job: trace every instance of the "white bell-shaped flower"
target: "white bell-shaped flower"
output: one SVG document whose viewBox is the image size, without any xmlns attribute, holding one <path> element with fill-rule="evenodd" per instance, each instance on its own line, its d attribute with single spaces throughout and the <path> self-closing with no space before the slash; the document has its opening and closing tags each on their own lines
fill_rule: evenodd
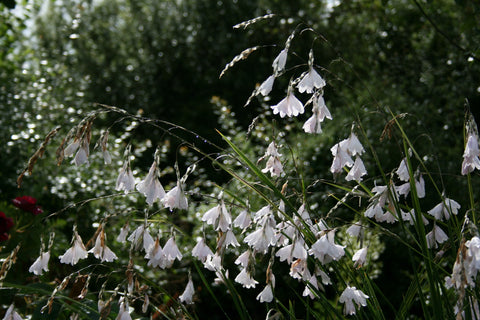
<svg viewBox="0 0 480 320">
<path fill-rule="evenodd" d="M 50 252 L 46 251 L 48 252 L 42 252 L 40 255 L 30 267 L 29 272 L 33 273 L 36 275 L 40 275 L 44 272 L 42 271 L 49 272 L 48 265 L 50 257 Z"/>
<path fill-rule="evenodd" d="M 144 180 L 137 184 L 137 190 L 142 193 L 146 196 L 146 202 L 151 206 L 155 201 L 163 199 L 165 195 L 165 191 L 158 178 L 157 175 L 158 170 L 156 161 L 154 161 L 150 168 L 148 173 Z"/>
<path fill-rule="evenodd" d="M 354 303 L 359 307 L 363 307 L 367 305 L 366 299 L 370 297 L 355 287 L 346 286 L 348 287 L 344 290 L 339 299 L 339 302 L 345 304 L 344 309 L 344 315 L 351 315 L 356 313 L 356 309 Z"/>
<path fill-rule="evenodd" d="M 277 104 L 278 105 L 271 106 L 272 109 L 274 114 L 279 114 L 282 118 L 286 116 L 290 117 L 299 115 L 304 113 L 304 107 L 302 103 L 297 99 L 293 93 L 289 92 L 286 97 Z"/>
<path fill-rule="evenodd" d="M 69 248 L 64 254 L 59 257 L 61 263 L 75 265 L 79 260 L 87 258 L 88 254 L 87 250 L 86 250 L 81 238 L 75 229 L 74 234 L 74 238 L 72 247 Z"/>
</svg>

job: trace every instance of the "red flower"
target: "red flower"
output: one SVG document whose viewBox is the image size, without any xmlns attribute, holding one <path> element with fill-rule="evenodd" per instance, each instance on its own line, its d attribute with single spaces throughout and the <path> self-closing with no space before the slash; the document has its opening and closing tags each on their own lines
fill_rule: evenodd
<svg viewBox="0 0 480 320">
<path fill-rule="evenodd" d="M 10 217 L 6 217 L 4 212 L 0 212 L 0 241 L 3 241 L 8 240 L 8 231 L 13 227 L 14 223 L 12 218 Z"/>
<path fill-rule="evenodd" d="M 37 215 L 43 212 L 43 211 L 40 206 L 36 205 L 37 200 L 34 198 L 30 196 L 23 196 L 13 199 L 12 201 L 15 206 L 24 211 L 29 212 L 35 215 Z"/>
</svg>

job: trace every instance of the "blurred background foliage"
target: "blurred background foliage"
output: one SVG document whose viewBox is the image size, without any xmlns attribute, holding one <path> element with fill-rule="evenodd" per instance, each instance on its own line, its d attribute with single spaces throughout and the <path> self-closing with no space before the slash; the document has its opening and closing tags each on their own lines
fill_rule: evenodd
<svg viewBox="0 0 480 320">
<path fill-rule="evenodd" d="M 389 120 L 388 108 L 398 115 L 417 149 L 438 179 L 448 176 L 443 182 L 449 196 L 460 202 L 465 198 L 465 181 L 459 178 L 463 141 L 464 112 L 466 104 L 480 120 L 480 5 L 474 0 L 374 0 L 308 1 L 257 0 L 221 1 L 174 0 L 56 1 L 21 0 L 0 2 L 0 139 L 2 143 L 0 181 L 1 210 L 12 215 L 20 214 L 9 205 L 12 198 L 26 194 L 34 196 L 45 210 L 44 218 L 77 200 L 113 194 L 117 172 L 123 162 L 123 150 L 127 142 L 133 146 L 135 177 L 142 178 L 150 165 L 155 147 L 162 146 L 163 184 L 172 186 L 175 182 L 174 162 L 179 161 L 181 171 L 202 158 L 159 129 L 132 122 L 114 124 L 110 129 L 110 151 L 113 157 L 112 170 L 106 170 L 99 152 L 93 152 L 89 168 L 70 166 L 67 159 L 61 166 L 55 166 L 55 149 L 67 132 L 99 103 L 121 107 L 131 113 L 177 124 L 216 144 L 223 145 L 215 128 L 229 135 L 254 161 L 263 155 L 268 144 L 274 137 L 283 147 L 282 152 L 303 160 L 289 176 L 317 177 L 330 180 L 331 146 L 349 135 L 352 121 L 360 120 L 364 132 L 381 159 L 385 171 L 389 172 L 397 167 L 402 157 L 397 134 L 380 139 Z M 324 122 L 324 134 L 306 137 L 299 129 L 309 113 L 291 121 L 272 116 L 268 106 L 276 103 L 285 96 L 288 79 L 278 79 L 270 96 L 244 105 L 251 92 L 272 73 L 271 63 L 291 33 L 311 27 L 294 38 L 287 64 L 290 73 L 298 75 L 305 70 L 309 49 L 313 49 L 317 68 L 326 80 L 325 99 L 335 121 Z M 64 232 L 57 235 L 59 241 L 69 242 L 73 222 L 87 238 L 96 230 L 91 226 L 108 212 L 125 212 L 134 204 L 140 213 L 134 218 L 143 219 L 143 197 L 130 196 L 127 204 L 124 198 L 107 198 L 65 211 L 42 222 Z M 204 160 L 188 188 L 193 200 L 203 200 L 200 194 L 213 191 L 203 187 L 227 183 L 228 177 Z M 25 178 L 21 190 L 16 187 L 16 178 L 48 132 L 57 126 L 63 126 L 43 157 L 36 165 L 33 176 Z M 328 194 L 338 192 L 321 183 L 309 180 L 309 207 L 318 218 L 336 204 Z M 385 250 L 380 279 L 391 279 L 404 257 L 395 250 Z M 239 62 L 219 80 L 219 73 L 229 61 L 243 50 L 257 45 L 263 46 L 244 61 Z M 195 135 L 179 130 L 179 136 L 194 143 L 207 153 L 219 151 Z M 378 282 L 393 300 L 399 301 L 404 288 L 397 282 Z M 234 24 L 271 12 L 278 15 L 244 29 L 232 29 Z M 95 122 L 93 143 L 112 122 L 110 116 L 102 116 Z M 29 243 L 24 259 L 25 269 L 35 259 L 39 244 Z M 371 157 L 367 183 L 373 185 L 380 173 Z M 6 254 L 24 234 L 14 232 L 0 254 Z M 176 223 L 194 224 L 191 215 L 174 219 Z M 255 127 L 246 139 L 245 131 L 259 114 Z M 61 276 L 67 274 L 63 266 L 55 266 Z M 239 190 L 238 196 L 248 197 L 247 190 Z M 439 198 L 428 200 L 434 207 Z M 12 276 L 26 273 L 19 269 Z"/>
</svg>

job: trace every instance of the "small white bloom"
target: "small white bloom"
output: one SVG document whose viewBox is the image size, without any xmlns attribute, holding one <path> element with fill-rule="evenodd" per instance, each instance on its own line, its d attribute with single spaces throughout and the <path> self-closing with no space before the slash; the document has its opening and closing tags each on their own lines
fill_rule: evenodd
<svg viewBox="0 0 480 320">
<path fill-rule="evenodd" d="M 480 170 L 480 161 L 479 157 L 480 153 L 478 143 L 478 137 L 474 134 L 469 134 L 465 148 L 463 156 L 464 159 L 462 163 L 462 169 L 461 171 L 462 175 L 465 175 L 475 170 L 475 169 Z"/>
<path fill-rule="evenodd" d="M 358 222 L 353 224 L 346 230 L 347 234 L 348 234 L 353 237 L 359 237 L 361 233 L 362 231 L 363 233 L 363 226 L 359 223 L 361 222 Z"/>
<path fill-rule="evenodd" d="M 344 309 L 344 315 L 351 315 L 356 313 L 356 309 L 354 303 L 355 302 L 358 307 L 365 306 L 367 305 L 366 300 L 370 297 L 359 290 L 355 287 L 346 286 L 348 287 L 344 290 L 339 299 L 339 302 L 345 304 Z"/>
<path fill-rule="evenodd" d="M 222 260 L 221 256 L 218 255 L 218 253 L 213 254 L 215 255 L 208 255 L 204 263 L 204 267 L 209 270 L 212 271 L 220 271 L 222 268 Z"/>
<path fill-rule="evenodd" d="M 322 133 L 321 124 L 325 118 L 332 120 L 332 117 L 328 109 L 325 104 L 323 96 L 316 94 L 313 98 L 313 109 L 312 107 L 313 115 L 304 124 L 303 128 L 306 133 Z"/>
<path fill-rule="evenodd" d="M 119 242 L 124 243 L 128 234 L 129 229 L 129 225 L 127 222 L 121 229 L 119 234 L 116 239 Z"/>
<path fill-rule="evenodd" d="M 220 212 L 218 221 L 218 225 L 216 229 L 218 231 L 226 232 L 226 231 L 231 229 L 231 225 L 232 221 L 231 216 L 226 207 L 223 200 L 221 200 L 220 208 Z"/>
<path fill-rule="evenodd" d="M 174 237 L 171 237 L 167 242 L 163 248 L 163 252 L 166 256 L 168 260 L 172 261 L 176 259 L 180 261 L 183 257 L 176 244 Z"/>
<path fill-rule="evenodd" d="M 124 190 L 126 194 L 127 193 L 135 189 L 135 180 L 129 164 L 128 160 L 126 160 L 123 165 L 116 182 L 116 190 L 119 191 Z"/>
<path fill-rule="evenodd" d="M 322 281 L 323 284 L 326 285 L 332 284 L 330 277 L 323 271 L 321 269 L 317 268 L 315 272 L 316 275 L 321 277 Z"/>
<path fill-rule="evenodd" d="M 115 254 L 110 248 L 106 246 L 105 242 L 106 240 L 106 236 L 103 229 L 102 229 L 100 233 L 98 235 L 95 242 L 95 246 L 90 250 L 88 252 L 94 254 L 95 258 L 100 259 L 103 263 L 104 261 L 108 262 L 111 262 L 118 258 Z"/>
<path fill-rule="evenodd" d="M 302 79 L 298 84 L 297 87 L 300 93 L 306 92 L 307 93 L 313 93 L 313 92 L 315 88 L 319 89 L 323 88 L 326 84 L 324 80 L 316 71 L 313 67 L 310 67 L 308 72 Z"/>
<path fill-rule="evenodd" d="M 123 297 L 122 299 L 121 297 L 119 305 L 119 311 L 117 316 L 115 320 L 132 320 L 131 315 L 130 317 L 128 302 L 125 302 Z"/>
<path fill-rule="evenodd" d="M 271 106 L 272 109 L 274 114 L 279 114 L 282 118 L 286 116 L 290 117 L 292 116 L 296 116 L 304 113 L 304 107 L 302 103 L 296 98 L 294 94 L 289 92 L 286 97 L 277 104 L 278 105 Z"/>
<path fill-rule="evenodd" d="M 82 142 L 80 147 L 77 152 L 73 161 L 73 163 L 77 166 L 79 166 L 83 164 L 88 164 L 89 148 L 88 142 L 85 138 Z"/>
<path fill-rule="evenodd" d="M 460 204 L 453 200 L 445 197 L 444 201 L 443 201 L 427 212 L 438 220 L 443 220 L 444 217 L 447 221 L 450 217 L 450 213 L 457 215 L 460 208 Z"/>
<path fill-rule="evenodd" d="M 362 145 L 356 135 L 352 132 L 348 139 L 343 140 L 339 143 L 340 147 L 341 148 L 347 152 L 348 152 L 348 154 L 352 156 L 359 155 L 363 154 L 365 150 L 364 149 Z"/>
<path fill-rule="evenodd" d="M 157 200 L 161 200 L 165 196 L 165 192 L 163 187 L 160 182 L 157 176 L 157 164 L 155 160 L 150 168 L 148 173 L 144 180 L 137 184 L 137 190 L 142 193 L 146 196 L 146 200 L 149 205 L 151 205 Z"/>
<path fill-rule="evenodd" d="M 238 256 L 234 263 L 243 267 L 244 268 L 246 268 L 248 265 L 250 259 L 251 253 L 251 251 L 250 250 L 246 250 L 246 251 L 242 253 L 242 254 Z"/>
<path fill-rule="evenodd" d="M 192 250 L 192 256 L 196 257 L 201 261 L 204 263 L 209 255 L 213 257 L 213 253 L 212 251 L 205 243 L 205 242 L 204 238 L 201 238 Z"/>
<path fill-rule="evenodd" d="M 12 303 L 7 310 L 3 319 L 4 320 L 22 320 L 21 316 L 14 310 L 14 306 Z"/>
<path fill-rule="evenodd" d="M 272 177 L 276 176 L 280 176 L 283 172 L 283 167 L 279 158 L 283 155 L 278 152 L 278 151 L 276 146 L 274 142 L 271 142 L 267 148 L 265 155 L 261 157 L 258 161 L 259 162 L 266 158 L 267 157 L 269 157 L 267 161 L 266 166 L 262 171 L 263 173 L 270 172 L 270 173 Z"/>
<path fill-rule="evenodd" d="M 364 216 L 368 218 L 375 218 L 375 220 L 380 221 L 382 220 L 384 213 L 384 211 L 380 203 L 376 203 L 374 204 L 369 206 L 365 212 L 364 211 Z"/>
<path fill-rule="evenodd" d="M 320 122 L 321 121 L 322 121 L 326 118 L 330 120 L 332 120 L 332 117 L 330 112 L 326 105 L 325 101 L 322 95 L 319 94 L 314 98 L 313 103 L 313 110 L 318 109 Z"/>
<path fill-rule="evenodd" d="M 355 164 L 353 160 L 347 151 L 343 148 L 342 147 L 340 143 L 338 143 L 335 145 L 330 149 L 332 154 L 334 157 L 330 170 L 333 174 L 342 172 L 344 167 L 346 166 L 351 167 Z"/>
<path fill-rule="evenodd" d="M 223 247 L 227 248 L 229 246 L 235 247 L 239 247 L 240 245 L 236 238 L 235 234 L 233 233 L 231 229 L 230 228 L 227 232 L 222 235 L 222 240 L 219 240 L 219 244 L 221 242 L 223 242 Z"/>
<path fill-rule="evenodd" d="M 379 222 L 386 222 L 392 224 L 399 220 L 389 211 L 386 211 L 382 216 L 378 217 L 376 217 L 376 220 Z"/>
<path fill-rule="evenodd" d="M 322 133 L 321 125 L 321 121 L 320 121 L 318 116 L 315 112 L 304 124 L 303 127 L 302 127 L 305 133 Z"/>
<path fill-rule="evenodd" d="M 306 246 L 304 240 L 300 237 L 298 237 L 293 243 L 282 248 L 277 251 L 276 256 L 279 257 L 280 261 L 284 261 L 286 260 L 289 264 L 292 262 L 293 258 L 302 259 L 307 259 L 307 255 L 308 255 L 306 248 Z"/>
<path fill-rule="evenodd" d="M 344 254 L 344 250 L 345 246 L 341 246 L 334 243 L 335 230 L 332 230 L 319 238 L 311 247 L 308 253 L 316 258 L 323 264 L 329 263 L 333 260 L 337 260 L 341 258 Z"/>
<path fill-rule="evenodd" d="M 181 186 L 180 182 L 177 182 L 177 185 L 168 192 L 165 195 L 161 201 L 165 207 L 170 209 L 171 212 L 175 207 L 179 209 L 184 210 L 188 209 L 188 201 L 185 195 Z"/>
<path fill-rule="evenodd" d="M 258 89 L 258 92 L 262 94 L 263 96 L 267 96 L 271 91 L 272 90 L 275 78 L 273 75 L 271 75 L 262 83 Z"/>
<path fill-rule="evenodd" d="M 434 226 L 431 232 L 430 232 L 426 235 L 427 245 L 428 248 L 438 248 L 437 243 L 440 244 L 448 240 L 448 236 L 446 234 L 442 229 L 435 224 L 434 225 Z"/>
<path fill-rule="evenodd" d="M 304 290 L 302 294 L 302 296 L 306 297 L 307 296 L 311 298 L 311 299 L 315 299 L 315 295 L 313 291 L 311 290 L 314 288 L 318 290 L 319 288 L 317 279 L 315 275 L 312 275 L 308 280 L 307 278 L 308 283 L 306 285 Z"/>
<path fill-rule="evenodd" d="M 149 260 L 147 264 L 149 266 L 155 267 L 159 267 L 164 269 L 167 265 L 168 264 L 166 260 L 167 260 L 159 241 L 158 237 L 153 244 L 146 251 L 145 259 Z"/>
<path fill-rule="evenodd" d="M 252 278 L 250 274 L 246 271 L 246 268 L 244 268 L 237 276 L 235 279 L 235 282 L 242 284 L 243 287 L 248 289 L 249 288 L 255 288 L 256 284 L 258 284 L 258 282 Z"/>
<path fill-rule="evenodd" d="M 250 213 L 246 210 L 243 210 L 236 218 L 233 222 L 233 224 L 234 226 L 242 229 L 246 229 L 251 223 L 251 217 Z"/>
<path fill-rule="evenodd" d="M 259 228 L 245 237 L 244 240 L 248 245 L 257 251 L 260 252 L 266 253 L 269 246 L 274 246 L 276 242 L 275 231 L 275 222 L 272 216 L 263 218 L 263 226 Z"/>
<path fill-rule="evenodd" d="M 363 162 L 360 157 L 356 157 L 356 159 L 353 166 L 350 170 L 346 177 L 346 180 L 349 181 L 354 180 L 358 182 L 359 184 L 362 180 L 362 176 L 366 175 L 367 173 L 366 169 Z"/>
<path fill-rule="evenodd" d="M 361 249 L 357 251 L 356 251 L 352 258 L 352 261 L 354 261 L 354 267 L 362 267 L 364 264 L 366 260 L 367 251 L 367 247 L 365 247 Z"/>
<path fill-rule="evenodd" d="M 205 212 L 202 218 L 202 221 L 206 222 L 209 225 L 214 225 L 218 217 L 219 217 L 221 208 L 220 205 L 218 205 L 214 207 Z"/>
<path fill-rule="evenodd" d="M 270 174 L 272 177 L 279 176 L 283 173 L 283 166 L 279 159 L 275 157 L 271 157 L 267 160 L 266 167 L 261 171 L 264 173 L 270 172 Z"/>
<path fill-rule="evenodd" d="M 279 54 L 274 60 L 272 65 L 274 72 L 274 74 L 277 74 L 283 71 L 285 67 L 287 58 L 287 49 L 283 49 Z"/>
<path fill-rule="evenodd" d="M 397 192 L 400 197 L 401 195 L 406 197 L 410 191 L 410 182 L 407 182 L 395 187 L 396 191 Z"/>
<path fill-rule="evenodd" d="M 67 146 L 64 150 L 64 155 L 65 157 L 69 157 L 73 155 L 77 150 L 79 148 L 80 144 L 78 140 L 75 140 Z"/>
<path fill-rule="evenodd" d="M 307 260 L 297 259 L 291 265 L 289 274 L 292 278 L 301 280 L 302 279 L 308 279 L 312 276 L 311 275 L 308 269 Z"/>
<path fill-rule="evenodd" d="M 59 258 L 61 263 L 69 264 L 74 265 L 81 259 L 83 259 L 87 258 L 88 254 L 88 253 L 84 246 L 81 238 L 77 231 L 74 231 L 74 239 L 72 247 L 69 248 L 65 253 L 65 254 L 60 256 Z"/>
<path fill-rule="evenodd" d="M 273 292 L 272 288 L 270 284 L 267 284 L 263 290 L 257 295 L 256 299 L 260 301 L 260 303 L 266 302 L 268 303 L 272 301 L 274 296 L 273 297 Z"/>
<path fill-rule="evenodd" d="M 155 242 L 153 238 L 150 234 L 148 230 L 144 225 L 140 225 L 128 238 L 127 240 L 133 243 L 137 251 L 138 249 L 139 251 L 141 245 L 146 253 L 152 244 Z"/>
<path fill-rule="evenodd" d="M 147 293 L 145 293 L 144 298 L 144 303 L 142 305 L 142 312 L 145 313 L 147 312 L 149 304 L 149 297 Z"/>
<path fill-rule="evenodd" d="M 415 184 L 418 198 L 424 198 L 425 196 L 425 182 L 422 175 L 419 175 L 418 180 L 415 180 Z"/>
<path fill-rule="evenodd" d="M 189 279 L 189 280 L 185 289 L 183 293 L 179 296 L 179 300 L 183 303 L 189 304 L 193 304 L 193 300 L 194 288 L 193 282 L 190 276 Z"/>
<path fill-rule="evenodd" d="M 44 272 L 43 271 L 47 272 L 49 271 L 48 266 L 48 264 L 50 256 L 50 252 L 46 251 L 48 252 L 42 252 L 40 255 L 30 267 L 29 272 L 33 273 L 36 275 L 40 275 Z"/>
<path fill-rule="evenodd" d="M 400 180 L 405 182 L 410 180 L 410 177 L 407 164 L 406 158 L 404 158 L 401 162 L 396 172 Z"/>
</svg>

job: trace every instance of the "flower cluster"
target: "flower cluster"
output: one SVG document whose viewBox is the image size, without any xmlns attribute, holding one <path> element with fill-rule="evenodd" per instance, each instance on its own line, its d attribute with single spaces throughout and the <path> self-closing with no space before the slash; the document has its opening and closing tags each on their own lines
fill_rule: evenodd
<svg viewBox="0 0 480 320">
<path fill-rule="evenodd" d="M 366 151 L 355 133 L 361 127 L 358 122 L 352 128 L 348 137 L 329 148 L 333 159 L 329 171 L 336 178 L 345 172 L 346 185 L 339 188 L 348 192 L 329 213 L 324 214 L 310 202 L 310 190 L 301 179 L 302 188 L 290 187 L 294 179 L 288 175 L 293 171 L 283 171 L 288 161 L 281 162 L 280 146 L 272 138 L 265 153 L 258 161 L 266 160 L 266 166 L 260 171 L 251 161 L 243 161 L 250 175 L 265 183 L 260 186 L 237 173 L 231 174 L 260 195 L 261 200 L 250 203 L 227 189 L 219 193 L 212 205 L 196 212 L 199 228 L 192 232 L 197 242 L 192 248 L 182 242 L 182 237 L 188 238 L 178 224 L 168 219 L 174 209 L 189 210 L 189 202 L 185 193 L 185 181 L 191 169 L 181 178 L 176 164 L 177 182 L 167 193 L 160 181 L 161 172 L 158 148 L 148 172 L 142 180 L 136 181 L 130 163 L 130 146 L 126 148 L 124 160 L 116 180 L 115 190 L 133 194 L 137 191 L 147 203 L 144 220 L 128 217 L 115 240 L 130 248 L 125 282 L 114 290 L 117 296 L 123 284 L 126 288 L 119 302 L 117 319 L 131 319 L 129 303 L 139 298 L 145 300 L 141 311 L 146 312 L 149 304 L 148 290 L 141 287 L 135 273 L 146 268 L 135 265 L 140 257 L 148 268 L 170 269 L 177 263 L 187 270 L 184 257 L 190 255 L 199 261 L 201 266 L 215 274 L 214 284 L 227 284 L 230 294 L 234 294 L 229 285 L 235 283 L 255 292 L 256 298 L 261 304 L 274 301 L 279 279 L 286 276 L 299 282 L 304 299 L 325 299 L 325 286 L 335 287 L 331 292 L 339 292 L 338 302 L 342 304 L 344 315 L 353 315 L 374 300 L 375 289 L 367 285 L 365 292 L 348 284 L 353 282 L 358 286 L 362 283 L 349 277 L 348 270 L 355 279 L 375 258 L 376 249 L 365 234 L 378 226 L 390 232 L 390 225 L 397 223 L 413 238 L 412 226 L 420 230 L 421 240 L 415 239 L 415 250 L 434 250 L 449 240 L 444 224 L 461 215 L 459 203 L 441 194 L 439 203 L 427 211 L 409 203 L 410 198 L 418 202 L 426 196 L 423 166 L 419 165 L 415 172 L 412 168 L 412 152 L 406 152 L 398 167 L 383 175 L 383 182 L 364 181 L 367 171 L 363 159 Z M 312 49 L 309 54 L 308 69 L 290 81 L 286 97 L 268 109 L 282 118 L 301 116 L 308 105 L 312 104 L 312 114 L 301 127 L 305 133 L 322 133 L 322 121 L 333 118 L 322 97 L 326 82 L 318 72 L 321 68 L 315 65 Z M 474 236 L 468 241 L 461 242 L 451 277 L 446 277 L 446 286 L 464 295 L 465 289 L 474 287 L 480 267 L 480 238 Z M 59 259 L 61 263 L 75 265 L 91 254 L 101 262 L 123 261 L 108 247 L 105 225 L 110 216 L 102 221 L 90 241 L 85 244 L 74 226 L 71 245 Z M 63 150 L 64 156 L 74 156 L 73 162 L 77 167 L 88 162 L 93 117 L 87 117 L 66 140 L 72 142 Z M 273 72 L 253 93 L 267 96 L 272 91 L 275 80 L 284 74 L 292 35 L 272 64 Z M 480 167 L 478 139 L 476 134 L 469 132 L 463 157 L 462 174 L 467 174 Z M 38 257 L 28 270 L 38 276 L 48 271 L 52 240 L 45 251 L 43 243 Z M 345 200 L 350 196 L 360 198 L 356 217 L 332 218 L 331 212 L 341 205 L 352 206 Z M 190 272 L 183 293 L 177 297 L 183 311 L 195 301 L 195 287 Z M 23 210 L 35 214 L 43 212 L 33 197 L 25 196 L 14 199 L 14 205 Z M 13 220 L 0 211 L 0 241 L 8 239 L 8 232 L 13 226 Z M 98 145 L 101 149 L 105 164 L 112 164 L 112 158 L 107 150 L 108 130 L 101 135 Z M 258 262 L 269 258 L 265 276 L 258 276 Z M 99 294 L 98 308 L 100 313 L 106 312 L 109 302 L 104 302 Z M 300 98 L 307 94 L 311 97 L 305 104 L 294 95 L 297 91 Z M 348 228 L 337 221 L 347 221 Z M 336 273 L 341 265 L 341 277 Z M 287 270 L 284 275 L 279 274 L 279 270 Z M 161 211 L 166 215 L 157 219 Z M 14 316 L 13 306 L 8 310 Z M 358 242 L 352 243 L 353 236 Z"/>
</svg>

